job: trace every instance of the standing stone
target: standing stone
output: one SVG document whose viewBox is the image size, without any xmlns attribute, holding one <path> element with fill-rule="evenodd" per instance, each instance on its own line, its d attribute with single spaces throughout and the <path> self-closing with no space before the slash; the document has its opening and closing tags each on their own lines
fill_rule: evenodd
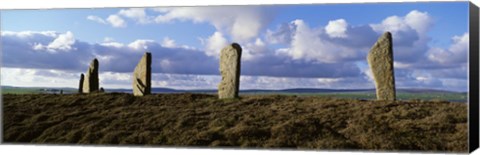
<svg viewBox="0 0 480 155">
<path fill-rule="evenodd" d="M 218 87 L 218 93 L 219 99 L 236 98 L 238 97 L 239 87 L 240 81 L 241 59 L 241 54 L 242 50 L 239 44 L 234 43 L 221 50 L 220 57 L 220 71 L 222 79 Z"/>
<path fill-rule="evenodd" d="M 87 70 L 84 82 L 83 83 L 83 93 L 88 93 L 95 92 L 99 90 L 99 85 L 98 70 L 99 64 L 97 59 L 95 58 L 91 63 L 88 70 Z"/>
<path fill-rule="evenodd" d="M 137 65 L 134 71 L 133 76 L 133 85 L 132 83 L 133 88 L 133 92 L 134 96 L 142 96 L 147 95 L 151 93 L 151 53 L 147 52 L 146 52 L 141 59 Z"/>
<path fill-rule="evenodd" d="M 391 101 L 396 100 L 396 95 L 394 73 L 393 58 L 392 37 L 390 32 L 385 32 L 372 47 L 368 55 L 367 60 L 373 75 L 375 81 L 376 89 L 377 100 L 387 100 Z"/>
<path fill-rule="evenodd" d="M 78 93 L 82 93 L 83 91 L 84 78 L 84 74 L 82 73 L 80 77 L 79 86 Z"/>
</svg>

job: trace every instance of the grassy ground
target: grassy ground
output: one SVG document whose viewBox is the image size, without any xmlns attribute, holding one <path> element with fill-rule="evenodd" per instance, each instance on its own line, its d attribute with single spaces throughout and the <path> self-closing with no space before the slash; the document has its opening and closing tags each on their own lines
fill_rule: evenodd
<svg viewBox="0 0 480 155">
<path fill-rule="evenodd" d="M 427 100 L 448 101 L 463 102 L 467 102 L 467 93 L 437 92 L 430 92 L 414 93 L 404 92 L 400 92 L 396 94 L 398 100 Z M 362 99 L 371 100 L 376 99 L 376 97 L 375 93 L 365 92 L 351 92 L 342 93 L 344 92 L 340 93 L 285 93 L 281 95 L 309 96 L 332 97 L 333 97 L 345 99 Z M 247 93 L 244 95 L 266 95 L 263 93 L 258 93 L 256 94 L 252 93 Z"/>
<path fill-rule="evenodd" d="M 34 88 L 16 87 L 2 87 L 1 90 L 2 94 L 44 94 L 48 93 L 52 94 L 53 93 L 60 94 L 59 90 L 60 91 L 61 90 L 66 94 L 77 93 L 78 91 L 79 90 L 68 88 L 58 89 L 58 88 L 53 91 L 52 92 L 52 88 Z"/>
<path fill-rule="evenodd" d="M 243 96 L 239 99 L 225 100 L 218 100 L 215 95 L 201 94 L 158 94 L 141 97 L 135 97 L 130 94 L 116 93 L 82 95 L 78 94 L 57 95 L 53 94 L 31 94 L 27 95 L 7 94 L 3 95 L 3 142 L 10 143 L 64 144 L 148 145 L 155 146 L 199 146 L 218 147 L 281 148 L 344 150 L 373 150 L 466 152 L 468 146 L 467 105 L 463 103 L 455 103 L 443 101 L 399 101 L 390 103 L 365 100 L 343 99 L 317 96 L 311 97 L 284 95 Z"/>
</svg>

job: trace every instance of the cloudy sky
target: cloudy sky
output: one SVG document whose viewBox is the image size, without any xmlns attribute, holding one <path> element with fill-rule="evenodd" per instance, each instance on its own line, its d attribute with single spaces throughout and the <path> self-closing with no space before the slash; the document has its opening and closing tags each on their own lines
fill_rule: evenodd
<svg viewBox="0 0 480 155">
<path fill-rule="evenodd" d="M 1 21 L 1 48 L 2 54 L 1 85 L 20 86 L 77 87 L 80 74 L 86 71 L 91 60 L 97 57 L 100 65 L 100 85 L 105 88 L 131 88 L 132 72 L 144 52 L 148 51 L 152 53 L 152 87 L 166 87 L 180 89 L 216 89 L 220 79 L 218 67 L 220 49 L 232 42 L 237 42 L 243 47 L 241 89 L 329 88 L 338 89 L 358 89 L 375 88 L 366 60 L 368 51 L 382 33 L 389 31 L 393 34 L 395 75 L 397 88 L 423 88 L 462 91 L 467 91 L 468 23 L 468 2 L 402 3 L 346 4 L 249 6 L 175 7 L 149 8 L 68 9 L 42 10 L 4 10 L 0 11 Z"/>
</svg>

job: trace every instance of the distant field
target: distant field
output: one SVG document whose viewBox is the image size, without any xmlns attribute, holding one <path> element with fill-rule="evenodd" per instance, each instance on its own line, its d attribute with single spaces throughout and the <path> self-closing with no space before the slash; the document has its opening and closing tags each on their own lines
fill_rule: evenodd
<svg viewBox="0 0 480 155">
<path fill-rule="evenodd" d="M 65 95 L 66 94 L 76 93 L 77 91 L 76 89 L 68 88 L 45 88 L 37 87 L 39 88 L 29 87 L 2 87 L 1 91 L 3 95 L 4 94 L 59 94 L 61 89 Z"/>
<path fill-rule="evenodd" d="M 171 94 L 157 94 L 140 97 L 125 93 L 100 93 L 92 94 L 3 94 L 3 142 L 7 143 L 103 145 L 124 145 L 186 147 L 254 148 L 336 150 L 352 150 L 417 151 L 466 152 L 468 148 L 467 104 L 442 101 L 407 101 L 385 102 L 370 100 L 340 99 L 331 97 L 280 95 L 243 95 L 238 99 L 219 100 L 216 95 L 183 93 Z"/>
<path fill-rule="evenodd" d="M 314 93 L 306 92 L 299 92 L 291 91 L 287 92 L 277 91 L 263 91 L 261 90 L 253 92 L 247 90 L 246 92 L 241 91 L 240 94 L 243 95 L 275 95 L 273 94 L 284 95 L 309 96 L 332 97 L 347 99 L 352 99 L 369 100 L 376 99 L 375 93 L 370 91 L 352 92 L 318 92 Z M 444 101 L 467 102 L 467 93 L 445 92 L 416 92 L 399 91 L 397 94 L 397 100 L 421 100 Z M 77 93 L 77 89 L 69 88 L 38 88 L 16 87 L 2 87 L 2 94 L 60 94 L 59 90 L 63 90 L 63 93 L 66 94 Z M 157 94 L 168 93 L 166 94 L 174 93 L 178 93 L 189 92 L 184 90 L 179 91 L 177 90 L 164 90 L 156 92 L 154 88 L 153 93 Z M 200 90 L 193 90 L 193 93 L 212 94 L 216 94 L 215 90 L 202 91 Z M 132 91 L 130 90 L 123 90 L 119 92 L 129 93 Z M 112 90 L 106 90 L 107 92 L 118 91 L 114 89 Z"/>
<path fill-rule="evenodd" d="M 2 94 L 35 94 L 40 93 L 39 89 L 37 88 L 2 88 Z"/>
<path fill-rule="evenodd" d="M 433 93 L 425 92 L 414 93 L 406 92 L 398 92 L 397 95 L 397 99 L 400 100 L 433 100 L 444 101 L 467 102 L 467 97 L 468 99 L 467 93 L 462 93 L 440 92 L 431 92 Z M 285 95 L 308 96 L 314 96 L 329 97 L 327 96 L 346 99 L 360 99 L 369 100 L 376 99 L 376 97 L 375 93 L 367 92 L 355 92 L 351 93 L 275 93 L 278 94 Z M 264 95 L 269 94 L 271 93 L 243 93 L 246 95 Z"/>
</svg>

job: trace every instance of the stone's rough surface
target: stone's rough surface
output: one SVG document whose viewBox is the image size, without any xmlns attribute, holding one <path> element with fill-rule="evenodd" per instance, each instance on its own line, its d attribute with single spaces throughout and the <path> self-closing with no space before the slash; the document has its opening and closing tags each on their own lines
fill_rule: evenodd
<svg viewBox="0 0 480 155">
<path fill-rule="evenodd" d="M 237 98 L 238 96 L 240 80 L 240 72 L 241 58 L 241 54 L 242 50 L 239 44 L 235 43 L 232 44 L 222 49 L 220 59 L 220 71 L 222 78 L 222 79 L 218 87 L 218 95 L 220 99 L 233 98 Z"/>
<path fill-rule="evenodd" d="M 378 100 L 396 100 L 396 95 L 394 74 L 393 57 L 392 41 L 392 37 L 390 32 L 385 32 L 372 47 L 368 55 L 367 60 L 374 77 L 376 88 L 376 94 Z"/>
<path fill-rule="evenodd" d="M 89 93 L 94 92 L 99 90 L 99 85 L 98 70 L 99 64 L 97 59 L 95 58 L 91 63 L 89 68 L 87 71 L 83 84 L 83 93 Z"/>
<path fill-rule="evenodd" d="M 79 86 L 78 93 L 82 93 L 83 91 L 84 78 L 84 74 L 82 73 L 80 77 Z"/>
<path fill-rule="evenodd" d="M 136 96 L 143 96 L 151 93 L 151 53 L 146 52 L 141 59 L 137 65 L 134 71 L 133 76 L 133 84 L 132 82 L 133 90 L 133 94 Z"/>
</svg>

